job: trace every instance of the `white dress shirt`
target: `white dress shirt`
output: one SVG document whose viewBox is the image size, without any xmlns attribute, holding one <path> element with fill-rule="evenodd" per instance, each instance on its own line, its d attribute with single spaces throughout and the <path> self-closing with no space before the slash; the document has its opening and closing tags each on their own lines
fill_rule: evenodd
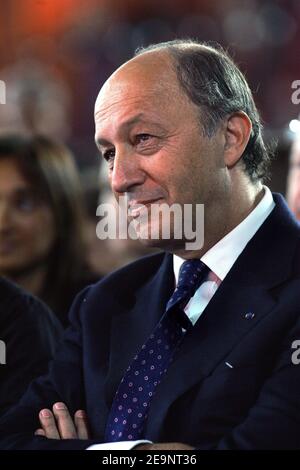
<svg viewBox="0 0 300 470">
<path fill-rule="evenodd" d="M 202 256 L 201 261 L 206 264 L 210 270 L 206 281 L 202 283 L 185 308 L 185 312 L 192 323 L 194 325 L 233 265 L 246 246 L 269 215 L 275 206 L 272 194 L 269 188 L 264 186 L 265 193 L 262 199 L 249 215 L 237 226 Z M 176 286 L 178 281 L 180 267 L 185 260 L 175 255 L 174 254 L 173 261 L 174 271 Z"/>
<path fill-rule="evenodd" d="M 201 259 L 210 270 L 206 281 L 202 283 L 185 308 L 185 312 L 194 326 L 221 283 L 235 262 L 246 246 L 269 215 L 275 206 L 270 188 L 264 186 L 265 193 L 262 199 L 249 215 L 237 226 L 208 251 L 205 253 Z M 93 445 L 86 450 L 129 450 L 141 443 L 150 443 L 150 441 L 126 441 Z M 173 263 L 175 279 L 175 285 L 177 285 L 180 267 L 185 260 L 175 255 L 173 257 Z"/>
</svg>

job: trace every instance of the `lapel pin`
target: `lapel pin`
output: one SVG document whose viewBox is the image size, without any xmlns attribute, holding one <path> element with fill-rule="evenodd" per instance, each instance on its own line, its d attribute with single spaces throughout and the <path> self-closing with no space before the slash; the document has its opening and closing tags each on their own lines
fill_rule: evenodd
<svg viewBox="0 0 300 470">
<path fill-rule="evenodd" d="M 250 320 L 254 318 L 255 317 L 255 313 L 251 312 L 247 312 L 244 316 L 244 317 L 246 320 Z"/>
<path fill-rule="evenodd" d="M 225 365 L 232 369 L 233 369 L 233 365 L 227 362 L 225 362 Z"/>
</svg>

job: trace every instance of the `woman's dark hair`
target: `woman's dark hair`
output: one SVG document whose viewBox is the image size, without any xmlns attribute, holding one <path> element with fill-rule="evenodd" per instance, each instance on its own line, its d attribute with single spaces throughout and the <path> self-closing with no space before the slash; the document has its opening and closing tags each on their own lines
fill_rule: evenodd
<svg viewBox="0 0 300 470">
<path fill-rule="evenodd" d="M 0 158 L 10 158 L 14 159 L 22 174 L 31 185 L 37 197 L 41 198 L 53 210 L 56 234 L 56 240 L 53 248 L 48 258 L 48 269 L 44 292 L 40 295 L 55 311 L 57 307 L 63 305 L 64 288 L 74 282 L 83 274 L 84 260 L 84 241 L 83 230 L 84 210 L 79 175 L 72 155 L 67 148 L 63 145 L 43 136 L 26 137 L 12 136 L 0 136 Z"/>
<path fill-rule="evenodd" d="M 253 183 L 267 176 L 269 164 L 272 157 L 272 148 L 267 149 L 262 136 L 262 124 L 251 91 L 243 74 L 220 45 L 215 46 L 186 39 L 188 40 L 175 40 L 146 47 L 137 50 L 135 56 L 156 50 L 167 51 L 173 60 L 178 80 L 181 86 L 191 101 L 199 107 L 200 121 L 204 136 L 210 137 L 214 134 L 223 119 L 233 113 L 239 111 L 245 112 L 251 120 L 252 128 L 250 139 L 242 157 L 245 166 L 245 170 Z"/>
</svg>

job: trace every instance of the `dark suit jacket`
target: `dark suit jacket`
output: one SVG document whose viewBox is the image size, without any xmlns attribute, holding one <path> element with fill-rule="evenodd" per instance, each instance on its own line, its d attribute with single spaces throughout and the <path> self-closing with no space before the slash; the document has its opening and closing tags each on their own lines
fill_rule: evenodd
<svg viewBox="0 0 300 470">
<path fill-rule="evenodd" d="M 4 278 L 0 278 L 0 340 L 4 341 L 6 348 L 6 364 L 0 364 L 0 415 L 4 412 L 21 397 L 29 384 L 33 379 L 39 376 L 47 370 L 48 362 L 52 359 L 62 335 L 62 328 L 58 321 L 44 304 Z"/>
<path fill-rule="evenodd" d="M 273 449 L 300 448 L 300 367 L 292 363 L 292 342 L 300 338 L 300 230 L 280 196 L 275 196 L 276 207 L 243 251 L 194 327 L 187 335 L 172 364 L 154 396 L 149 413 L 144 437 L 157 442 L 184 442 L 201 449 Z M 72 327 L 67 331 L 64 345 L 53 364 L 49 375 L 34 382 L 20 403 L 0 423 L 1 447 L 7 449 L 84 449 L 90 444 L 103 441 L 107 418 L 116 389 L 127 367 L 142 344 L 151 333 L 163 312 L 174 285 L 171 255 L 158 254 L 138 261 L 108 276 L 98 284 L 86 289 L 77 297 L 71 312 Z M 33 432 L 38 426 L 38 412 L 43 407 L 51 407 L 57 400 L 66 402 L 72 413 L 81 407 L 87 410 L 93 438 L 87 441 L 72 440 L 56 441 L 33 436 Z"/>
</svg>

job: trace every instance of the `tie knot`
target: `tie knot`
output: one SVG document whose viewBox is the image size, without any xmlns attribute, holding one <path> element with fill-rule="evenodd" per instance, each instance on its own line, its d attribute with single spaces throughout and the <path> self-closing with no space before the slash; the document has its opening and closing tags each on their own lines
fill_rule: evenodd
<svg viewBox="0 0 300 470">
<path fill-rule="evenodd" d="M 198 259 L 192 259 L 194 260 L 185 261 L 182 265 L 179 272 L 179 277 L 177 286 L 169 301 L 167 305 L 167 311 L 168 311 L 175 306 L 179 306 L 183 309 L 189 300 L 195 293 L 198 288 L 205 278 L 209 270 L 209 269 L 203 262 Z"/>
<path fill-rule="evenodd" d="M 208 267 L 199 259 L 191 259 L 193 260 L 188 260 L 183 263 L 180 269 L 179 273 L 179 277 L 177 287 L 178 291 L 188 291 L 189 296 L 192 297 L 203 281 L 208 272 Z"/>
</svg>

